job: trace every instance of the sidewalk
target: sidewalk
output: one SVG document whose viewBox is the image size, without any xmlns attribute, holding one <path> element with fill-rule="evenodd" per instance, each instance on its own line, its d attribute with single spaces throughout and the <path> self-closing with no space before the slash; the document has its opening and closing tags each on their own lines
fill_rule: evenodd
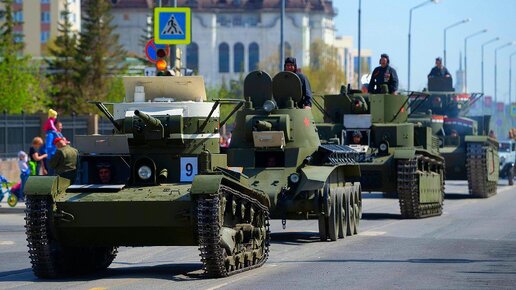
<svg viewBox="0 0 516 290">
<path fill-rule="evenodd" d="M 20 213 L 24 213 L 25 207 L 25 203 L 23 202 L 18 202 L 16 206 L 14 207 L 10 207 L 7 203 L 7 197 L 4 197 L 2 201 L 0 203 L 0 214 L 4 214 L 5 213 L 9 214 Z"/>
</svg>

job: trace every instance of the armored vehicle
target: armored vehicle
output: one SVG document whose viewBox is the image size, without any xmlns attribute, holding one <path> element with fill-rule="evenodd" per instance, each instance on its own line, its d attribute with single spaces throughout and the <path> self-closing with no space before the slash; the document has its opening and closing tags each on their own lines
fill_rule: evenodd
<svg viewBox="0 0 516 290">
<path fill-rule="evenodd" d="M 512 140 L 500 141 L 499 144 L 500 174 L 500 178 L 507 178 L 509 185 L 514 185 L 514 164 L 516 161 L 516 144 L 515 140 L 511 139 Z"/>
<path fill-rule="evenodd" d="M 433 136 L 430 128 L 408 122 L 408 97 L 401 95 L 377 94 L 362 94 L 361 91 L 351 89 L 342 87 L 340 94 L 320 96 L 314 99 L 314 104 L 320 111 L 317 116 L 319 134 L 324 142 L 348 145 L 360 153 L 361 184 L 364 191 L 377 192 L 382 192 L 393 196 L 398 195 L 402 218 L 419 218 L 438 215 L 442 214 L 444 191 L 444 160 L 438 153 L 437 138 Z"/>
<path fill-rule="evenodd" d="M 108 267 L 115 257 L 118 246 L 199 246 L 201 260 L 208 275 L 215 277 L 226 276 L 263 265 L 268 256 L 269 238 L 268 219 L 270 202 L 268 196 L 250 186 L 245 176 L 236 176 L 227 169 L 226 155 L 219 153 L 219 102 L 207 102 L 202 77 L 126 77 L 124 81 L 126 92 L 126 102 L 113 104 L 113 116 L 101 102 L 96 104 L 114 124 L 114 134 L 107 136 L 77 136 L 75 145 L 80 152 L 76 179 L 70 180 L 55 176 L 31 176 L 26 184 L 26 229 L 30 258 L 35 275 L 42 278 L 51 278 L 72 274 L 97 271 Z M 109 167 L 109 178 L 101 170 Z"/>
<path fill-rule="evenodd" d="M 232 140 L 228 150 L 228 165 L 241 169 L 241 175 L 248 176 L 251 188 L 264 192 L 268 195 L 271 202 L 270 208 L 271 218 L 282 219 L 284 227 L 287 219 L 318 219 L 320 237 L 322 241 L 334 240 L 357 233 L 362 209 L 361 189 L 359 180 L 360 170 L 355 161 L 356 154 L 349 146 L 333 145 L 321 145 L 318 136 L 311 110 L 297 108 L 296 103 L 302 99 L 301 82 L 296 74 L 289 72 L 281 72 L 272 79 L 268 74 L 262 71 L 255 71 L 246 76 L 244 83 L 244 95 L 247 99 L 245 107 L 236 114 L 236 126 L 232 133 Z"/>
<path fill-rule="evenodd" d="M 472 105 L 482 97 L 481 93 L 465 94 L 458 94 L 453 92 L 452 79 L 448 78 L 433 77 L 428 79 L 428 96 L 412 96 L 411 101 L 411 112 L 410 121 L 432 127 L 432 131 L 439 139 L 440 151 L 446 162 L 446 180 L 467 180 L 469 192 L 472 196 L 486 198 L 496 193 L 499 170 L 498 144 L 497 140 L 488 136 L 490 116 L 465 117 Z"/>
</svg>

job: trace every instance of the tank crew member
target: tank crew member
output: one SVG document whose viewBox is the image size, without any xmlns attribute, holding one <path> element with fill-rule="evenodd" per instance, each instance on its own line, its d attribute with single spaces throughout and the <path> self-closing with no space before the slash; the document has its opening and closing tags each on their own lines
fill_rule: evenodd
<svg viewBox="0 0 516 290">
<path fill-rule="evenodd" d="M 382 54 L 379 62 L 380 66 L 377 67 L 373 70 L 368 90 L 370 93 L 377 94 L 382 93 L 382 85 L 388 85 L 388 94 L 397 94 L 398 86 L 399 83 L 397 74 L 395 69 L 390 66 L 390 62 L 388 54 Z"/>
<path fill-rule="evenodd" d="M 353 144 L 360 145 L 361 143 L 362 135 L 360 131 L 356 130 L 355 130 L 352 135 L 352 138 Z"/>
<path fill-rule="evenodd" d="M 297 67 L 296 58 L 292 57 L 288 57 L 285 59 L 284 66 L 284 70 L 296 73 L 296 75 L 300 78 L 302 85 L 302 89 L 303 97 L 301 101 L 297 104 L 299 108 L 311 109 L 312 103 L 312 94 L 310 84 L 308 79 L 305 75 L 298 71 Z"/>
<path fill-rule="evenodd" d="M 97 165 L 98 170 L 98 174 L 99 180 L 101 184 L 110 184 L 112 181 L 112 172 L 110 164 L 106 163 L 101 163 Z"/>
<path fill-rule="evenodd" d="M 57 148 L 55 155 L 50 159 L 49 163 L 50 167 L 54 169 L 55 173 L 60 176 L 68 179 L 73 183 L 75 180 L 77 169 L 78 153 L 77 149 L 74 148 L 67 144 L 64 138 L 59 137 L 54 139 L 54 144 Z"/>
<path fill-rule="evenodd" d="M 442 59 L 441 57 L 437 57 L 435 60 L 435 66 L 433 67 L 428 75 L 428 78 L 439 77 L 451 77 L 451 75 L 448 70 L 447 68 L 442 65 Z"/>
</svg>

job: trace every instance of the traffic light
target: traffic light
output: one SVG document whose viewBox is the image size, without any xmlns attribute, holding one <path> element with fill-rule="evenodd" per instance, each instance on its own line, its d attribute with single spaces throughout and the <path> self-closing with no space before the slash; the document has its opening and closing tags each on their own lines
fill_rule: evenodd
<svg viewBox="0 0 516 290">
<path fill-rule="evenodd" d="M 167 75 L 168 69 L 167 71 L 168 66 L 168 62 L 167 61 L 168 55 L 167 50 L 163 48 L 159 48 L 156 52 L 157 60 L 156 65 L 157 75 L 160 76 Z"/>
</svg>

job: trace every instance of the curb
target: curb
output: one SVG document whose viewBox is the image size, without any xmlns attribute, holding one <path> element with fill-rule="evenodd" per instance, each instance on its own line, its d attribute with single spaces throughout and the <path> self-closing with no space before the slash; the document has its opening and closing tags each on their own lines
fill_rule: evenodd
<svg viewBox="0 0 516 290">
<path fill-rule="evenodd" d="M 1 202 L 0 203 L 0 214 L 5 213 L 7 214 L 24 213 L 26 207 L 24 202 L 18 202 L 18 204 L 14 207 L 10 207 L 5 200 Z"/>
</svg>

